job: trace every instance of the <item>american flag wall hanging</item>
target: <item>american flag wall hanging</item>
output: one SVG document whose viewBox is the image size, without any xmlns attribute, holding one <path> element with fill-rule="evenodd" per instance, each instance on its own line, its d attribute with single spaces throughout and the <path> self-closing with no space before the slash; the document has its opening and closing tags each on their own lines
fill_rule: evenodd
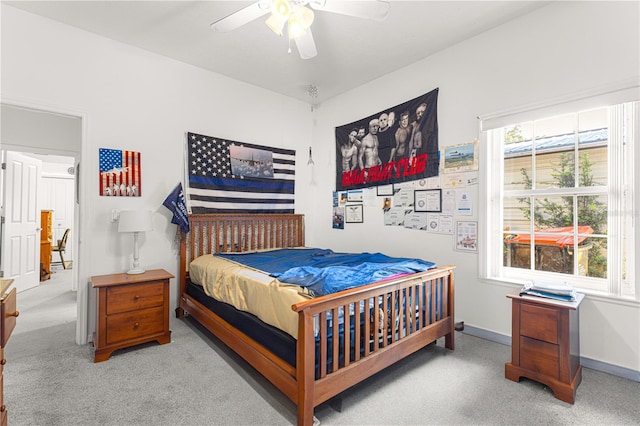
<svg viewBox="0 0 640 426">
<path fill-rule="evenodd" d="M 99 150 L 99 187 L 101 196 L 121 196 L 136 197 L 141 196 L 141 177 L 140 156 L 140 152 L 101 148 Z"/>
<path fill-rule="evenodd" d="M 188 177 L 187 182 L 187 202 L 191 213 L 294 213 L 295 175 L 295 150 L 283 149 L 256 145 L 192 133 L 187 133 L 187 151 L 186 168 Z"/>
</svg>

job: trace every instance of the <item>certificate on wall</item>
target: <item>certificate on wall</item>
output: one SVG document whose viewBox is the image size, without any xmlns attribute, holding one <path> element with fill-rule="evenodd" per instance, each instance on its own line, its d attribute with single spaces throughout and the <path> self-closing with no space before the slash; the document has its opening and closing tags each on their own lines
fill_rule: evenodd
<svg viewBox="0 0 640 426">
<path fill-rule="evenodd" d="M 414 190 L 414 208 L 416 212 L 442 212 L 442 191 L 439 189 L 431 189 L 429 190 Z"/>
<path fill-rule="evenodd" d="M 388 184 L 390 185 L 384 185 L 376 187 L 377 195 L 378 196 L 393 196 L 394 194 L 394 188 L 393 184 Z"/>
<path fill-rule="evenodd" d="M 412 207 L 414 203 L 414 189 L 409 187 L 405 187 L 396 192 L 394 198 L 394 205 L 399 206 L 408 207 Z"/>
<path fill-rule="evenodd" d="M 363 204 L 352 204 L 350 205 L 346 205 L 345 210 L 345 223 L 363 223 Z"/>
<path fill-rule="evenodd" d="M 387 226 L 402 226 L 404 225 L 406 210 L 402 207 L 392 207 L 384 213 L 384 224 Z"/>
<path fill-rule="evenodd" d="M 353 190 L 347 191 L 347 202 L 362 202 L 364 199 L 364 193 L 362 189 L 358 189 L 360 190 Z"/>
<path fill-rule="evenodd" d="M 404 227 L 408 228 L 420 230 L 427 230 L 427 213 L 422 213 L 412 212 L 405 215 L 405 220 Z"/>
</svg>

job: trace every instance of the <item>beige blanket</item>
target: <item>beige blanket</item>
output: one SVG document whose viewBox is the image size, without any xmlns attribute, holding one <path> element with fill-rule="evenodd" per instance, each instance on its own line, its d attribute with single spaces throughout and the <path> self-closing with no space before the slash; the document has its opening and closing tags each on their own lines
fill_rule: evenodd
<svg viewBox="0 0 640 426">
<path fill-rule="evenodd" d="M 298 315 L 290 308 L 293 304 L 309 299 L 302 292 L 302 287 L 282 283 L 265 273 L 213 255 L 204 255 L 197 258 L 190 264 L 189 273 L 192 282 L 203 286 L 205 293 L 209 296 L 232 305 L 237 309 L 252 313 L 263 321 L 288 333 L 293 337 L 297 339 L 298 323 Z"/>
</svg>

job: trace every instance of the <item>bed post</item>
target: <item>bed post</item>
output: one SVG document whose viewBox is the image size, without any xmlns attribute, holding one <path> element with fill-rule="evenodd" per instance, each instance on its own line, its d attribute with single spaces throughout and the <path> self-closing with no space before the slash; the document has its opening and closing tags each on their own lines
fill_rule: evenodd
<svg viewBox="0 0 640 426">
<path fill-rule="evenodd" d="M 298 396 L 297 407 L 298 417 L 297 422 L 298 426 L 309 426 L 313 425 L 314 405 L 315 357 L 315 344 L 313 332 L 314 328 L 314 318 L 303 310 L 298 313 L 299 317 L 298 322 L 298 334 L 296 356 L 296 376 L 298 388 Z"/>
<path fill-rule="evenodd" d="M 177 304 L 178 305 L 175 310 L 176 318 L 183 318 L 185 314 L 185 310 L 181 308 L 181 301 L 182 295 L 186 293 L 186 267 L 187 263 L 186 254 L 186 243 L 187 235 L 180 230 L 179 229 L 180 241 L 180 252 L 181 254 L 179 264 L 179 283 L 178 281 L 179 289 L 179 294 Z"/>
<path fill-rule="evenodd" d="M 447 305 L 448 315 L 450 322 L 450 332 L 445 335 L 445 346 L 447 349 L 454 350 L 455 344 L 454 340 L 455 322 L 454 299 L 455 295 L 454 286 L 454 279 L 453 270 L 450 269 L 448 276 L 446 279 L 448 282 L 447 301 Z"/>
</svg>

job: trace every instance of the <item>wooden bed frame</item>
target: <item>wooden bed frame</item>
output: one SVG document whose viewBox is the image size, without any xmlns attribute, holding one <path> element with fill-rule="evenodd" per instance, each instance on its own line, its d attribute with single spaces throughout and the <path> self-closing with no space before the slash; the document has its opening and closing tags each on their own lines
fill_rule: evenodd
<svg viewBox="0 0 640 426">
<path fill-rule="evenodd" d="M 444 336 L 446 348 L 454 350 L 454 286 L 453 267 L 449 266 L 376 283 L 309 300 L 292 306 L 293 311 L 298 313 L 298 336 L 296 345 L 296 368 L 292 366 L 232 326 L 186 293 L 190 262 L 198 256 L 219 252 L 241 252 L 262 249 L 304 246 L 304 229 L 303 216 L 296 214 L 254 214 L 250 215 L 201 214 L 189 216 L 190 232 L 182 235 L 180 246 L 180 296 L 176 316 L 190 315 L 242 357 L 297 405 L 298 426 L 313 425 L 314 408 L 345 390 Z M 337 318 L 339 308 L 348 313 L 351 306 L 354 318 L 344 315 L 344 329 L 349 331 L 350 321 L 363 327 L 353 327 L 355 348 L 333 346 L 327 336 L 327 315 Z M 397 327 L 382 327 L 375 329 L 381 318 L 396 318 Z M 423 306 L 423 297 L 412 297 L 426 291 L 439 296 L 430 298 L 432 306 Z M 319 329 L 320 360 L 316 360 L 316 338 L 313 327 Z M 370 309 L 373 300 L 391 300 L 379 309 Z M 339 335 L 337 320 L 331 326 L 333 335 Z M 366 321 L 360 316 L 373 311 L 373 317 Z M 375 336 L 377 331 L 379 338 L 370 338 L 367 345 L 363 336 Z M 410 314 L 410 305 L 414 305 L 414 314 Z M 352 309 L 359 306 L 365 309 Z"/>
</svg>

